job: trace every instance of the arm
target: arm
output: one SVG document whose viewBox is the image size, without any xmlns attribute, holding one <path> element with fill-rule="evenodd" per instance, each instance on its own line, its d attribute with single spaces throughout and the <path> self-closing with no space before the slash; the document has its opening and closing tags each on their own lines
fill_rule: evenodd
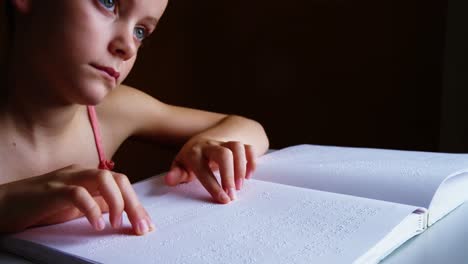
<svg viewBox="0 0 468 264">
<path fill-rule="evenodd" d="M 102 104 L 97 107 L 99 113 L 112 135 L 125 133 L 126 137 L 133 136 L 151 139 L 159 143 L 181 145 L 185 143 L 193 137 L 199 135 L 217 139 L 221 141 L 240 141 L 253 146 L 256 150 L 256 154 L 261 155 L 268 149 L 268 139 L 262 126 L 257 122 L 240 116 L 223 114 L 188 108 L 166 104 L 140 91 L 130 87 L 123 85 L 110 94 Z M 124 121 L 126 126 L 121 126 Z"/>
<path fill-rule="evenodd" d="M 268 139 L 263 128 L 258 122 L 242 117 L 234 115 L 227 115 L 165 104 L 131 87 L 121 86 L 108 96 L 102 107 L 102 114 L 108 122 L 109 130 L 115 132 L 121 125 L 123 119 L 126 124 L 126 129 L 130 129 L 128 135 L 149 138 L 164 144 L 169 143 L 183 145 L 180 151 L 175 158 L 171 169 L 166 177 L 166 182 L 171 185 L 187 181 L 197 177 L 214 199 L 225 204 L 234 198 L 232 188 L 240 189 L 244 178 L 255 169 L 255 158 L 264 153 L 268 148 Z M 212 172 L 212 168 L 219 168 L 221 177 L 222 189 Z M 128 107 L 121 107 L 127 105 L 129 101 L 133 103 Z M 230 197 L 226 198 L 226 192 Z"/>
<path fill-rule="evenodd" d="M 192 140 L 199 138 L 208 138 L 226 142 L 233 141 L 238 141 L 253 147 L 254 151 L 256 157 L 262 155 L 268 150 L 269 142 L 263 127 L 256 121 L 239 116 L 233 115 L 228 115 L 212 126 L 198 133 L 192 137 Z"/>
</svg>

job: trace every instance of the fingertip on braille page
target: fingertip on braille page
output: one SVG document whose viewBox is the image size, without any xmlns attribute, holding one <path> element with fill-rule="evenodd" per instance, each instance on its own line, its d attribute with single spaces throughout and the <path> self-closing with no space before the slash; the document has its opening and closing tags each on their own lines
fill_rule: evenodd
<svg viewBox="0 0 468 264">
<path fill-rule="evenodd" d="M 116 229 L 121 227 L 122 223 L 122 214 L 121 216 L 116 218 L 114 222 L 113 227 Z"/>
<path fill-rule="evenodd" d="M 95 226 L 94 226 L 97 231 L 102 231 L 105 227 L 105 222 L 103 218 L 101 216 L 95 224 Z"/>
<path fill-rule="evenodd" d="M 151 232 L 155 230 L 156 230 L 156 226 L 150 221 L 149 222 L 149 232 Z"/>
<path fill-rule="evenodd" d="M 141 219 L 137 224 L 136 230 L 138 235 L 143 235 L 151 231 L 150 226 L 152 225 L 147 223 L 149 222 L 145 219 Z"/>
<path fill-rule="evenodd" d="M 223 203 L 229 203 L 231 200 L 230 196 L 227 195 L 225 191 L 220 191 L 219 196 L 219 201 Z"/>
<path fill-rule="evenodd" d="M 229 188 L 228 190 L 228 194 L 231 200 L 232 201 L 237 199 L 236 191 L 235 188 Z"/>
<path fill-rule="evenodd" d="M 240 190 L 242 188 L 243 182 L 243 178 L 240 178 L 236 179 L 236 185 L 235 183 L 236 187 L 236 190 Z"/>
</svg>

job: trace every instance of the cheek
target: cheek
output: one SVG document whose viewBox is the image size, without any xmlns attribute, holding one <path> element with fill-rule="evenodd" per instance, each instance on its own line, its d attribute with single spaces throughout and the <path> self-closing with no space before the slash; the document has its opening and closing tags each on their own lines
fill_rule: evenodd
<svg viewBox="0 0 468 264">
<path fill-rule="evenodd" d="M 96 16 L 93 16 L 92 12 L 87 11 L 82 8 L 77 8 L 75 13 L 67 12 L 60 17 L 56 17 L 42 24 L 45 26 L 40 26 L 38 31 L 33 39 L 38 44 L 34 45 L 37 47 L 36 53 L 39 55 L 41 63 L 48 62 L 58 67 L 65 67 L 61 70 L 68 68 L 71 65 L 89 62 L 90 59 L 96 59 L 98 54 L 104 49 L 103 45 L 103 41 L 106 36 L 102 33 L 106 30 L 99 31 L 100 29 L 97 25 L 101 25 Z"/>
<path fill-rule="evenodd" d="M 103 53 L 107 51 L 106 46 L 103 40 L 103 36 L 98 34 L 93 34 L 93 32 L 86 32 L 86 34 L 78 34 L 70 38 L 69 46 L 69 50 L 68 54 L 73 62 L 79 64 L 87 64 L 91 62 L 95 62 L 97 59 L 101 58 Z M 93 41 L 89 41 L 90 38 Z"/>
<path fill-rule="evenodd" d="M 134 56 L 134 57 L 123 63 L 121 68 L 120 71 L 121 75 L 120 80 L 120 82 L 123 82 L 129 74 L 133 67 L 136 60 L 136 56 Z"/>
<path fill-rule="evenodd" d="M 91 26 L 94 24 L 100 25 L 98 22 L 91 22 L 93 21 L 88 19 L 89 23 L 81 23 L 75 27 L 74 33 L 69 33 L 68 37 L 69 49 L 70 53 L 76 61 L 91 60 L 95 60 L 100 57 L 99 54 L 103 54 L 107 49 L 106 41 L 106 30 L 102 29 L 98 26 Z"/>
</svg>

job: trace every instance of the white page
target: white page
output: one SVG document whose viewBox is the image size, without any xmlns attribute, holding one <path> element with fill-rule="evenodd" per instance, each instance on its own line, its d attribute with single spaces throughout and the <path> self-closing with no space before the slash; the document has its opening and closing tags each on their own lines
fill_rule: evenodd
<svg viewBox="0 0 468 264">
<path fill-rule="evenodd" d="M 309 145 L 298 145 L 273 152 L 262 157 L 258 162 L 258 168 L 252 178 L 314 189 L 347 194 L 375 199 L 408 204 L 428 208 L 432 198 L 439 185 L 451 174 L 460 174 L 468 169 L 468 154 L 454 154 L 392 150 L 361 148 L 355 148 Z"/>
<path fill-rule="evenodd" d="M 140 198 L 145 205 L 157 226 L 157 230 L 145 236 L 134 236 L 129 233 L 129 224 L 125 218 L 124 222 L 125 228 L 117 233 L 109 228 L 101 232 L 93 231 L 84 218 L 58 225 L 31 229 L 14 236 L 33 241 L 82 257 L 104 263 L 177 263 L 181 264 L 244 263 L 350 263 L 373 246 L 416 208 L 409 206 L 330 193 L 253 180 L 246 182 L 245 187 L 238 193 L 239 199 L 227 205 L 213 204 L 207 193 L 197 181 L 172 188 L 162 186 L 161 178 L 155 178 L 135 185 Z"/>
</svg>

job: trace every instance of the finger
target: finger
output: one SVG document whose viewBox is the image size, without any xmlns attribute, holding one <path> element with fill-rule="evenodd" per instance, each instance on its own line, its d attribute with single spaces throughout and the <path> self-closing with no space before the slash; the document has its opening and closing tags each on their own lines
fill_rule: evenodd
<svg viewBox="0 0 468 264">
<path fill-rule="evenodd" d="M 93 196 L 93 197 L 97 203 L 101 210 L 102 213 L 107 212 L 109 211 L 109 207 L 108 205 L 102 196 Z"/>
<path fill-rule="evenodd" d="M 245 148 L 243 144 L 239 142 L 234 141 L 230 141 L 230 142 L 223 143 L 222 146 L 229 148 L 232 152 L 233 156 L 233 160 L 235 184 L 237 190 L 240 190 L 242 187 L 244 179 L 246 175 L 246 157 Z"/>
<path fill-rule="evenodd" d="M 212 161 L 209 161 L 209 166 L 212 171 L 219 171 L 219 169 L 218 164 Z"/>
<path fill-rule="evenodd" d="M 228 148 L 215 145 L 214 145 L 203 148 L 203 155 L 210 161 L 215 161 L 218 165 L 221 178 L 221 183 L 224 190 L 229 196 L 231 200 L 235 200 L 236 198 L 234 174 L 233 157 L 232 151 Z M 202 161 L 199 163 L 207 165 L 203 167 L 203 171 L 205 171 L 205 168 L 209 168 L 209 167 L 206 161 Z M 210 179 L 213 174 L 210 169 L 209 174 L 205 174 L 205 178 Z M 197 173 L 198 178 L 202 177 L 204 176 Z"/>
<path fill-rule="evenodd" d="M 109 208 L 109 220 L 113 228 L 119 228 L 122 223 L 122 213 L 124 209 L 124 201 L 120 189 L 115 180 L 113 173 L 107 170 L 101 170 L 96 177 L 98 186 L 97 187 L 98 190 L 107 204 Z"/>
<path fill-rule="evenodd" d="M 69 186 L 65 185 L 61 188 L 58 188 L 56 194 L 58 197 L 56 198 L 66 201 L 68 201 L 82 212 L 86 217 L 90 223 L 95 229 L 99 231 L 105 229 L 105 223 L 102 217 L 102 213 L 99 206 L 90 194 L 84 187 L 80 186 Z"/>
<path fill-rule="evenodd" d="M 190 179 L 188 172 L 179 166 L 177 165 L 173 165 L 171 169 L 165 176 L 165 183 L 170 186 L 174 186 L 180 184 L 178 183 L 188 182 Z"/>
<path fill-rule="evenodd" d="M 188 172 L 189 178 L 188 177 L 188 182 L 189 182 L 193 181 L 196 177 L 195 173 L 192 171 L 190 172 Z"/>
<path fill-rule="evenodd" d="M 130 182 L 126 176 L 118 173 L 114 173 L 114 178 L 121 191 L 124 202 L 124 210 L 125 210 L 134 230 L 137 235 L 143 235 L 155 229 L 150 217 L 139 201 L 139 200 Z"/>
<path fill-rule="evenodd" d="M 48 225 L 61 223 L 69 221 L 73 219 L 75 219 L 84 215 L 77 207 L 73 206 L 63 209 L 56 213 L 54 213 L 45 217 L 40 219 L 35 225 L 36 226 Z"/>
<path fill-rule="evenodd" d="M 43 218 L 35 224 L 36 226 L 56 224 L 65 222 L 84 216 L 84 215 L 77 207 L 73 206 L 69 206 L 57 212 L 55 212 Z M 93 197 L 97 203 L 101 210 L 101 212 L 106 212 L 108 211 L 108 207 L 106 203 L 102 197 L 100 196 L 96 196 L 98 197 Z"/>
<path fill-rule="evenodd" d="M 112 172 L 107 170 L 91 169 L 81 170 L 72 166 L 68 171 L 64 178 L 67 185 L 75 185 L 84 187 L 92 195 L 101 195 L 104 199 L 109 207 L 109 218 L 111 225 L 115 228 L 120 227 L 122 222 L 122 214 L 124 207 L 124 202 L 118 186 L 115 182 Z"/>
<path fill-rule="evenodd" d="M 246 179 L 250 179 L 252 175 L 256 168 L 256 157 L 255 152 L 252 146 L 250 145 L 245 145 L 245 150 L 247 162 L 247 166 L 246 168 L 247 170 L 246 175 Z"/>
<path fill-rule="evenodd" d="M 198 178 L 200 182 L 204 187 L 210 194 L 214 200 L 220 203 L 224 204 L 228 203 L 232 200 L 219 184 L 215 176 L 203 158 L 199 158 L 198 160 L 192 160 L 193 164 L 197 165 L 193 167 L 194 175 Z"/>
</svg>

